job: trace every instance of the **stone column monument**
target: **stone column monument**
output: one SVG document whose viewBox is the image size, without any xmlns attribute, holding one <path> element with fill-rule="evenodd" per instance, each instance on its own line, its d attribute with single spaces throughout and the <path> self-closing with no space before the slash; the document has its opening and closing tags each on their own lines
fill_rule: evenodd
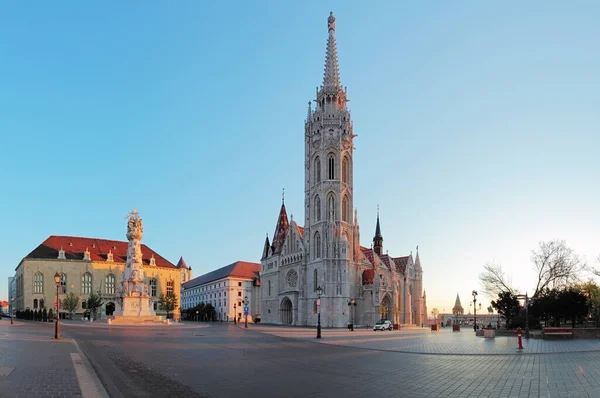
<svg viewBox="0 0 600 398">
<path fill-rule="evenodd" d="M 156 317 L 152 304 L 152 299 L 148 293 L 148 286 L 144 280 L 144 273 L 142 266 L 141 240 L 143 235 L 143 229 L 142 220 L 135 209 L 128 216 L 127 238 L 129 242 L 127 254 L 126 266 L 123 273 L 123 278 L 122 285 L 120 289 L 121 296 L 118 308 L 116 309 L 114 323 L 126 323 L 138 321 L 155 320 L 163 317 Z"/>
</svg>

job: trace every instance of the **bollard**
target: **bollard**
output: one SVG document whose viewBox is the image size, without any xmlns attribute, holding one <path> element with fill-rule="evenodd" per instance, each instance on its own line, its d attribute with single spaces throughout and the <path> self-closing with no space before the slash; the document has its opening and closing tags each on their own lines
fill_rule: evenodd
<svg viewBox="0 0 600 398">
<path fill-rule="evenodd" d="M 518 344 L 518 349 L 523 349 L 522 340 L 522 330 L 519 326 L 516 331 L 517 332 Z"/>
</svg>

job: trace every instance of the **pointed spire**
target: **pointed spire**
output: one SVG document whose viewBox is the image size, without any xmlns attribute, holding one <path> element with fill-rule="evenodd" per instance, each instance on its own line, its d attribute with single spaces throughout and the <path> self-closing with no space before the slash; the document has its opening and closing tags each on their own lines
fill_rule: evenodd
<svg viewBox="0 0 600 398">
<path fill-rule="evenodd" d="M 264 259 L 268 257 L 269 255 L 270 248 L 271 246 L 269 240 L 268 234 L 267 232 L 263 251 L 263 253 L 261 259 Z"/>
<path fill-rule="evenodd" d="M 373 247 L 375 252 L 379 255 L 381 256 L 383 253 L 383 238 L 381 232 L 379 216 L 379 207 L 378 205 L 377 212 L 377 219 L 375 235 L 373 239 L 373 243 L 374 243 Z"/>
<path fill-rule="evenodd" d="M 289 223 L 286 210 L 284 202 L 282 203 L 277 223 L 275 232 L 273 238 L 273 245 L 272 243 L 273 252 L 276 254 L 280 252 L 283 246 L 287 233 L 289 229 Z M 283 202 L 283 197 L 281 201 Z"/>
<path fill-rule="evenodd" d="M 416 253 L 415 266 L 418 270 L 419 269 L 421 268 L 421 264 L 419 256 L 419 253 L 418 248 L 419 250 L 418 244 L 416 248 Z"/>
<path fill-rule="evenodd" d="M 464 314 L 464 310 L 462 306 L 460 300 L 458 292 L 457 294 L 455 304 L 452 310 L 452 313 L 455 315 L 462 315 Z"/>
<path fill-rule="evenodd" d="M 182 256 L 181 256 L 177 264 L 177 266 L 178 268 L 189 269 L 189 268 L 186 263 Z"/>
<path fill-rule="evenodd" d="M 332 11 L 328 18 L 328 36 L 326 56 L 324 77 L 323 84 L 323 88 L 333 88 L 335 92 L 342 89 L 339 74 L 339 69 L 338 64 L 336 42 L 335 38 L 336 20 Z"/>
<path fill-rule="evenodd" d="M 311 101 L 309 101 L 308 104 L 308 111 L 307 115 L 306 122 L 310 122 L 312 118 L 312 114 Z"/>
</svg>

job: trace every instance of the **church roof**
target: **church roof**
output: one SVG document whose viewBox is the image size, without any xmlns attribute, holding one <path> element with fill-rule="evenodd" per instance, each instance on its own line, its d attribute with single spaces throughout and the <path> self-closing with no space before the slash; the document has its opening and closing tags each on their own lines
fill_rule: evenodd
<svg viewBox="0 0 600 398">
<path fill-rule="evenodd" d="M 273 239 L 272 245 L 274 254 L 277 254 L 281 252 L 287 233 L 289 229 L 289 223 L 286 210 L 284 202 L 282 203 Z"/>
<path fill-rule="evenodd" d="M 261 259 L 264 259 L 269 256 L 269 251 L 271 247 L 270 244 L 268 236 L 268 233 L 265 240 L 265 243 L 263 249 L 263 253 Z"/>
<path fill-rule="evenodd" d="M 401 273 L 405 273 L 408 262 L 410 256 L 405 256 L 403 257 L 393 258 L 393 259 L 395 266 L 396 271 Z"/>
<path fill-rule="evenodd" d="M 375 273 L 375 269 L 371 268 L 372 269 L 367 269 L 363 271 L 362 276 L 362 285 L 369 285 L 373 284 Z"/>
<path fill-rule="evenodd" d="M 392 270 L 391 261 L 391 257 L 390 259 L 389 255 L 386 254 L 384 255 L 379 256 L 382 261 L 386 266 L 389 270 Z"/>
<path fill-rule="evenodd" d="M 184 289 L 188 289 L 228 277 L 237 277 L 251 279 L 256 279 L 261 267 L 261 265 L 257 263 L 246 262 L 242 261 L 238 261 L 195 278 L 187 282 L 182 285 Z"/>
<path fill-rule="evenodd" d="M 181 255 L 179 262 L 178 260 L 177 267 L 180 268 L 185 269 L 189 269 L 189 268 L 186 263 L 182 256 Z"/>
<path fill-rule="evenodd" d="M 67 260 L 83 260 L 85 250 L 89 251 L 91 261 L 106 261 L 108 252 L 112 252 L 114 262 L 121 263 L 125 263 L 127 259 L 128 242 L 94 238 L 66 236 L 56 236 L 52 235 L 25 257 L 25 259 L 57 259 L 61 247 L 65 252 L 65 256 Z M 151 257 L 154 257 L 156 266 L 170 268 L 175 268 L 177 267 L 144 244 L 141 243 L 142 263 L 149 266 Z"/>
<path fill-rule="evenodd" d="M 304 238 L 304 227 L 301 227 L 296 224 L 297 231 L 298 235 L 302 238 Z"/>
</svg>

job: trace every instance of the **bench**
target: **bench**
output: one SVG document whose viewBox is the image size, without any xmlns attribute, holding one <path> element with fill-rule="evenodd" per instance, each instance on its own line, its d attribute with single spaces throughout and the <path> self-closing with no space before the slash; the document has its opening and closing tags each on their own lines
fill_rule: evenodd
<svg viewBox="0 0 600 398">
<path fill-rule="evenodd" d="M 547 337 L 569 337 L 573 338 L 573 331 L 572 327 L 547 327 L 543 329 L 543 335 L 544 339 Z"/>
</svg>

